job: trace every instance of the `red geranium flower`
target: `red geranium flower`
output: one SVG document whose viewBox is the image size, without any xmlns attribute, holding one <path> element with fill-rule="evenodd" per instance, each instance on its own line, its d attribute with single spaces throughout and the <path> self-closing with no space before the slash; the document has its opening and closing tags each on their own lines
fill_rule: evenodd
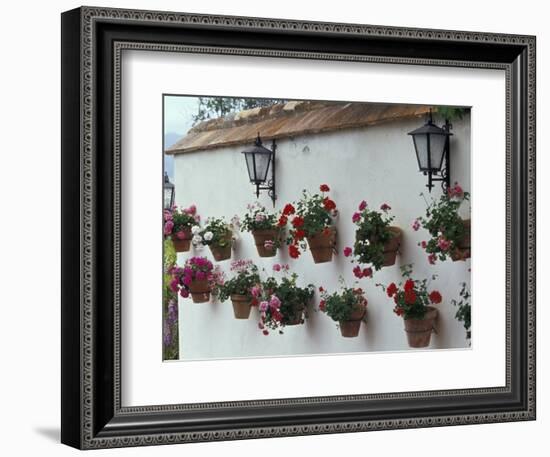
<svg viewBox="0 0 550 457">
<path fill-rule="evenodd" d="M 415 291 L 412 289 L 408 290 L 406 290 L 404 295 L 405 301 L 407 304 L 412 305 L 416 302 L 416 298 L 417 298 Z"/>
<path fill-rule="evenodd" d="M 325 184 L 322 184 L 320 187 L 320 191 L 323 192 L 329 192 L 330 190 L 329 186 Z"/>
<path fill-rule="evenodd" d="M 363 273 L 360 267 L 358 266 L 357 266 L 353 268 L 353 272 L 355 276 L 355 277 L 359 278 L 359 279 L 363 277 Z"/>
<path fill-rule="evenodd" d="M 279 227 L 283 227 L 287 224 L 288 220 L 289 219 L 285 216 L 283 215 L 279 218 L 278 225 Z"/>
<path fill-rule="evenodd" d="M 393 311 L 394 311 L 394 313 L 398 316 L 402 316 L 404 314 L 404 310 L 400 307 L 396 306 Z"/>
<path fill-rule="evenodd" d="M 408 279 L 405 283 L 404 285 L 404 289 L 406 292 L 414 289 L 415 285 L 414 281 L 412 279 Z"/>
<path fill-rule="evenodd" d="M 431 302 L 435 304 L 439 304 L 442 300 L 442 297 L 440 293 L 439 292 L 434 290 L 429 294 L 429 298 Z"/>
<path fill-rule="evenodd" d="M 373 272 L 372 269 L 373 268 L 368 267 L 364 269 L 362 273 L 364 277 L 372 277 Z"/>
<path fill-rule="evenodd" d="M 352 253 L 352 248 L 350 247 L 345 247 L 343 251 L 343 253 L 345 257 L 349 257 Z"/>
<path fill-rule="evenodd" d="M 290 204 L 286 204 L 283 210 L 283 215 L 287 215 L 285 216 L 291 215 L 295 213 L 295 209 L 293 205 L 289 203 Z"/>
<path fill-rule="evenodd" d="M 289 252 L 290 257 L 296 259 L 300 256 L 300 252 L 299 250 L 295 245 L 291 245 L 288 250 Z"/>
<path fill-rule="evenodd" d="M 301 229 L 299 229 L 294 232 L 294 238 L 297 240 L 302 240 L 305 236 L 305 231 Z"/>
<path fill-rule="evenodd" d="M 319 304 L 319 308 L 321 311 L 325 311 L 326 304 L 325 300 L 321 300 Z"/>
<path fill-rule="evenodd" d="M 388 297 L 391 297 L 396 294 L 397 290 L 398 290 L 396 284 L 392 282 L 387 288 L 386 290 Z"/>
<path fill-rule="evenodd" d="M 292 221 L 292 225 L 297 228 L 303 226 L 304 222 L 304 219 L 300 216 L 296 216 Z"/>
<path fill-rule="evenodd" d="M 326 196 L 323 200 L 323 204 L 326 210 L 330 211 L 336 208 L 336 206 L 335 202 L 327 197 Z"/>
</svg>

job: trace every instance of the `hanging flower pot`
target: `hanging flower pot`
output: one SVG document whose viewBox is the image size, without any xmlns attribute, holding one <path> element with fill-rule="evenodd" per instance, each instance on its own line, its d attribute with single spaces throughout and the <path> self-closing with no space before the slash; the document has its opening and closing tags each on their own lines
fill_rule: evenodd
<svg viewBox="0 0 550 457">
<path fill-rule="evenodd" d="M 341 291 L 330 294 L 322 287 L 318 288 L 322 298 L 319 304 L 319 310 L 325 313 L 334 321 L 338 323 L 342 337 L 350 338 L 358 336 L 362 322 L 366 314 L 366 309 L 368 302 L 361 288 L 354 288 L 342 286 Z"/>
<path fill-rule="evenodd" d="M 459 239 L 456 243 L 456 247 L 451 251 L 451 257 L 453 261 L 464 261 L 471 257 L 471 219 L 466 219 L 468 220 L 463 220 L 463 224 L 465 233 L 463 237 Z"/>
<path fill-rule="evenodd" d="M 361 305 L 351 313 L 349 319 L 341 321 L 339 321 L 340 332 L 343 337 L 357 337 L 359 333 L 362 322 L 366 313 L 366 307 L 363 305 Z"/>
<path fill-rule="evenodd" d="M 280 282 L 271 276 L 261 283 L 260 288 L 259 302 L 260 320 L 258 326 L 264 335 L 268 335 L 270 329 L 282 334 L 285 327 L 299 325 L 304 323 L 307 316 L 307 305 L 313 297 L 314 291 L 313 285 L 311 284 L 304 288 L 297 286 L 298 275 L 293 274 L 289 277 L 282 277 Z M 275 269 L 286 274 L 289 268 Z"/>
<path fill-rule="evenodd" d="M 433 330 L 438 313 L 437 309 L 428 304 L 439 304 L 442 300 L 441 294 L 436 290 L 428 291 L 428 280 L 412 280 L 412 265 L 402 266 L 402 275 L 406 279 L 404 283 L 399 283 L 399 286 L 392 282 L 387 287 L 377 283 L 386 293 L 388 297 L 392 299 L 394 306 L 393 310 L 396 315 L 402 317 L 404 321 L 405 330 L 409 346 L 413 348 L 421 348 L 426 347 L 430 344 L 431 334 Z"/>
<path fill-rule="evenodd" d="M 287 240 L 289 256 L 294 259 L 299 258 L 302 250 L 310 249 L 314 262 L 319 263 L 330 262 L 335 248 L 336 234 L 335 219 L 338 214 L 336 203 L 326 194 L 331 191 L 328 185 L 323 184 L 319 187 L 320 193 L 312 194 L 303 189 L 302 198 L 294 204 L 289 203 L 285 206 L 278 221 L 278 227 L 284 228 L 289 222 L 291 226 Z"/>
<path fill-rule="evenodd" d="M 402 231 L 399 227 L 391 226 L 387 229 L 392 233 L 392 238 L 384 244 L 383 252 L 384 256 L 384 261 L 383 266 L 391 266 L 395 264 L 396 260 L 397 253 L 399 249 L 401 243 L 402 235 Z"/>
<path fill-rule="evenodd" d="M 172 234 L 171 237 L 174 248 L 176 252 L 186 252 L 190 250 L 191 240 L 192 236 L 190 227 L 181 231 L 176 234 Z"/>
<path fill-rule="evenodd" d="M 248 319 L 253 301 L 257 304 L 256 295 L 258 295 L 257 286 L 260 282 L 257 266 L 250 260 L 240 259 L 231 262 L 230 271 L 234 274 L 232 278 L 224 282 L 219 288 L 219 292 L 218 297 L 220 301 L 225 301 L 230 298 L 233 306 L 235 319 Z"/>
<path fill-rule="evenodd" d="M 169 285 L 172 291 L 176 293 L 179 292 L 182 297 L 187 298 L 190 294 L 194 303 L 203 303 L 209 301 L 212 288 L 216 289 L 217 285 L 216 276 L 219 276 L 214 269 L 211 261 L 204 257 L 193 257 L 188 259 L 183 267 L 175 266 L 171 267 L 168 272 L 172 277 Z"/>
<path fill-rule="evenodd" d="M 209 246 L 214 259 L 219 262 L 231 258 L 234 225 L 238 222 L 233 220 L 229 225 L 223 218 L 213 218 L 208 220 L 206 225 L 201 231 L 197 226 L 197 231 L 194 226 L 192 230 L 193 236 L 192 241 L 195 246 L 200 247 L 205 245 Z"/>
<path fill-rule="evenodd" d="M 281 231 L 278 227 L 278 215 L 270 212 L 262 205 L 258 202 L 247 205 L 247 211 L 242 222 L 242 229 L 251 232 L 254 238 L 257 250 L 260 257 L 271 257 L 275 256 L 277 249 L 281 243 L 279 239 Z"/>
<path fill-rule="evenodd" d="M 296 304 L 292 304 L 285 317 L 286 321 L 285 325 L 290 325 L 290 326 L 303 324 L 304 320 L 305 303 L 298 303 Z"/>
<path fill-rule="evenodd" d="M 276 229 L 259 229 L 252 231 L 257 251 L 260 257 L 271 257 L 275 256 L 277 250 L 277 246 L 279 231 Z"/>
<path fill-rule="evenodd" d="M 195 226 L 200 220 L 200 218 L 196 211 L 196 205 L 192 205 L 188 208 L 179 210 L 177 207 L 164 210 L 164 235 L 172 240 L 176 252 L 185 252 L 189 251 L 192 237 L 191 227 Z"/>
<path fill-rule="evenodd" d="M 413 222 L 412 227 L 415 231 L 422 227 L 430 233 L 430 239 L 418 243 L 428 254 L 428 260 L 429 264 L 435 264 L 437 260 L 444 261 L 449 257 L 454 261 L 465 260 L 471 257 L 470 236 L 470 219 L 463 220 L 459 214 L 459 209 L 464 202 L 469 200 L 470 194 L 464 191 L 461 186 L 456 183 L 448 189 L 438 200 L 432 200 L 426 211 L 426 217 L 419 217 Z"/>
<path fill-rule="evenodd" d="M 395 218 L 388 213 L 392 209 L 387 203 L 383 203 L 378 210 L 369 208 L 366 201 L 364 200 L 359 203 L 358 210 L 352 214 L 352 221 L 357 227 L 355 234 L 355 242 L 353 248 L 349 247 L 344 248 L 344 254 L 346 257 L 353 254 L 354 259 L 351 261 L 360 264 L 372 265 L 364 272 L 360 265 L 356 266 L 354 273 L 356 277 L 360 278 L 372 275 L 365 272 L 372 272 L 372 269 L 379 270 L 384 267 L 394 265 L 396 261 L 396 257 L 401 243 L 402 233 L 401 228 L 389 225 Z"/>
<path fill-rule="evenodd" d="M 405 329 L 407 336 L 408 343 L 411 348 L 423 348 L 429 346 L 433 329 L 434 331 L 435 321 L 438 314 L 438 310 L 430 306 L 426 306 L 427 310 L 423 319 L 414 318 L 404 319 Z"/>
<path fill-rule="evenodd" d="M 232 235 L 230 232 L 223 240 L 223 244 L 210 244 L 209 246 L 212 254 L 215 260 L 219 262 L 229 259 L 231 257 L 232 243 Z"/>
<path fill-rule="evenodd" d="M 204 303 L 210 301 L 210 286 L 209 281 L 205 279 L 206 280 L 195 280 L 191 281 L 188 287 L 191 296 L 194 303 Z"/>
<path fill-rule="evenodd" d="M 237 319 L 248 319 L 250 315 L 251 307 L 251 298 L 247 295 L 232 294 L 230 298 L 233 306 L 234 316 Z"/>
<path fill-rule="evenodd" d="M 331 226 L 313 235 L 305 237 L 312 255 L 313 259 L 316 264 L 328 262 L 332 260 L 336 237 L 336 227 Z"/>
</svg>

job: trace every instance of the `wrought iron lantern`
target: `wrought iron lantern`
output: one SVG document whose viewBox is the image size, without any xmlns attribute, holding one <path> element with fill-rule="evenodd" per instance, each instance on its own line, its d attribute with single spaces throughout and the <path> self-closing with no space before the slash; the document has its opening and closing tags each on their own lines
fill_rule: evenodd
<svg viewBox="0 0 550 457">
<path fill-rule="evenodd" d="M 256 195 L 258 199 L 261 190 L 267 190 L 275 206 L 276 195 L 275 191 L 276 187 L 275 182 L 275 162 L 276 144 L 274 139 L 272 142 L 271 150 L 263 146 L 259 132 L 254 145 L 242 151 L 245 157 L 250 182 L 256 186 Z M 268 171 L 271 171 L 271 177 L 268 178 Z"/>
<path fill-rule="evenodd" d="M 443 190 L 446 191 L 450 185 L 450 138 L 452 125 L 446 120 L 443 127 L 439 127 L 433 123 L 432 113 L 430 109 L 429 117 L 426 123 L 421 127 L 408 133 L 411 137 L 412 135 L 419 168 L 422 173 L 428 176 L 428 182 L 427 186 L 430 192 L 434 186 L 433 181 L 441 181 Z"/>
<path fill-rule="evenodd" d="M 164 185 L 163 189 L 164 201 L 164 208 L 169 209 L 174 206 L 175 198 L 175 185 L 172 183 L 170 181 L 167 173 L 165 171 L 164 178 Z"/>
</svg>

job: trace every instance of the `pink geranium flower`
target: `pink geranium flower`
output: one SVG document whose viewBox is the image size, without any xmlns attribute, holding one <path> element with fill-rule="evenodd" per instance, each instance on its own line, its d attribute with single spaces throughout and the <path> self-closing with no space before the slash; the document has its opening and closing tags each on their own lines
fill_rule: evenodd
<svg viewBox="0 0 550 457">
<path fill-rule="evenodd" d="M 442 251 L 446 251 L 450 248 L 451 242 L 447 240 L 443 237 L 440 237 L 438 240 L 437 245 Z"/>
<path fill-rule="evenodd" d="M 164 228 L 164 235 L 170 235 L 172 232 L 174 225 L 173 221 L 171 220 L 169 220 L 165 223 Z"/>
<path fill-rule="evenodd" d="M 345 247 L 343 251 L 343 253 L 345 257 L 349 257 L 352 253 L 352 248 L 350 247 Z"/>
</svg>

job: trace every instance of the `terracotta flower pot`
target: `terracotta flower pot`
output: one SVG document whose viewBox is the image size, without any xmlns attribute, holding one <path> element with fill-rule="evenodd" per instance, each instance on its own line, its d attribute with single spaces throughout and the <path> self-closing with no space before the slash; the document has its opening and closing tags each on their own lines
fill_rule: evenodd
<svg viewBox="0 0 550 457">
<path fill-rule="evenodd" d="M 250 314 L 251 308 L 251 300 L 249 296 L 245 295 L 236 294 L 232 294 L 230 298 L 233 306 L 234 316 L 237 319 L 248 319 Z"/>
<path fill-rule="evenodd" d="M 465 234 L 462 239 L 458 242 L 458 246 L 456 246 L 450 254 L 453 261 L 464 261 L 471 257 L 471 221 L 472 220 L 468 219 L 463 221 L 464 226 L 465 230 Z"/>
<path fill-rule="evenodd" d="M 423 319 L 405 319 L 404 322 L 409 346 L 413 348 L 423 348 L 429 346 L 432 332 L 434 328 L 435 321 L 439 312 L 435 307 L 428 306 L 428 309 Z"/>
<path fill-rule="evenodd" d="M 325 230 L 311 236 L 306 237 L 308 245 L 315 263 L 321 263 L 330 262 L 332 259 L 336 237 L 336 228 L 331 226 L 325 234 Z"/>
<path fill-rule="evenodd" d="M 178 238 L 176 234 L 171 235 L 172 242 L 174 246 L 176 252 L 186 252 L 190 250 L 190 247 L 192 235 L 190 229 L 183 230 L 185 235 L 183 239 Z"/>
<path fill-rule="evenodd" d="M 194 303 L 204 303 L 210 301 L 210 286 L 208 280 L 194 280 L 189 284 L 189 289 L 192 299 Z"/>
<path fill-rule="evenodd" d="M 279 235 L 279 231 L 275 229 L 267 229 L 263 230 L 256 230 L 252 231 L 252 235 L 253 235 L 258 253 L 260 257 L 271 257 L 275 256 L 277 249 L 275 246 L 273 248 L 269 249 L 265 247 L 265 241 L 271 241 L 275 243 L 275 241 Z"/>
<path fill-rule="evenodd" d="M 339 324 L 341 335 L 344 337 L 357 337 L 359 333 L 362 321 L 366 313 L 366 308 L 363 306 L 353 311 L 349 319 L 345 321 L 340 321 Z"/>
<path fill-rule="evenodd" d="M 215 260 L 219 262 L 229 259 L 231 257 L 232 243 L 232 235 L 230 232 L 226 237 L 226 245 L 224 246 L 213 245 L 213 244 L 209 245 L 210 249 Z"/>
<path fill-rule="evenodd" d="M 302 324 L 304 321 L 304 313 L 305 307 L 304 303 L 299 305 L 294 305 L 292 311 L 292 313 L 288 316 L 287 321 L 285 325 L 289 326 Z"/>
<path fill-rule="evenodd" d="M 387 229 L 392 233 L 393 237 L 388 241 L 384 245 L 384 261 L 383 266 L 391 266 L 395 264 L 396 260 L 397 253 L 399 249 L 401 243 L 402 235 L 402 231 L 399 227 L 391 226 Z"/>
</svg>

